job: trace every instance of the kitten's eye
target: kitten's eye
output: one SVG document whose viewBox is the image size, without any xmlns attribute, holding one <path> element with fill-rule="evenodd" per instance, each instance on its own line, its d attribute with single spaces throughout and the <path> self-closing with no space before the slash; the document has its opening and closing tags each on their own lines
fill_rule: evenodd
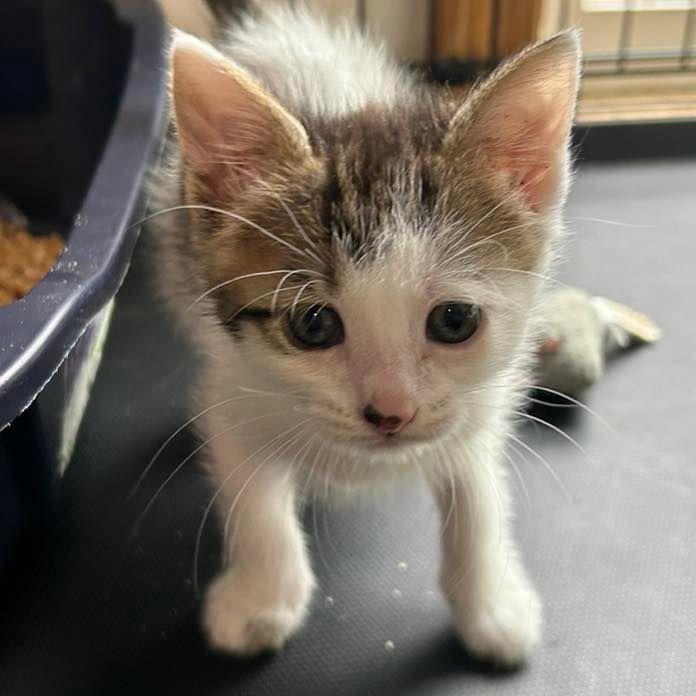
<svg viewBox="0 0 696 696">
<path fill-rule="evenodd" d="M 313 305 L 309 307 L 299 308 L 293 313 L 288 316 L 288 327 L 292 337 L 300 347 L 316 349 L 324 349 L 342 343 L 344 336 L 343 324 L 337 312 L 330 307 L 319 305 Z"/>
<path fill-rule="evenodd" d="M 480 308 L 476 305 L 461 303 L 447 303 L 435 307 L 430 313 L 427 319 L 426 332 L 429 339 L 435 341 L 445 343 L 460 343 L 472 337 L 478 328 L 481 318 Z"/>
</svg>

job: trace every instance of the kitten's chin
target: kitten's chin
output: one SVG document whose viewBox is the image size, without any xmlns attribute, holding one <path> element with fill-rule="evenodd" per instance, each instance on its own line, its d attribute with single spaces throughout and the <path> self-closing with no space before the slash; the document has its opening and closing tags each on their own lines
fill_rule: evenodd
<svg viewBox="0 0 696 696">
<path fill-rule="evenodd" d="M 321 428 L 322 447 L 328 446 L 328 450 L 324 449 L 325 459 L 324 466 L 320 466 L 322 480 L 328 480 L 340 491 L 344 486 L 346 492 L 351 493 L 365 485 L 369 487 L 380 481 L 387 483 L 420 471 L 422 463 L 432 461 L 439 449 L 457 429 L 451 424 L 413 434 L 405 433 L 389 438 L 379 437 L 342 431 L 331 424 Z"/>
</svg>

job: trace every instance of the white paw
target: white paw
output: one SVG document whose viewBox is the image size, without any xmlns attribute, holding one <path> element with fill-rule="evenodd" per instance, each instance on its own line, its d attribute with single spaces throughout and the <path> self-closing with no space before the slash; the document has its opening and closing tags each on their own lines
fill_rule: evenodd
<svg viewBox="0 0 696 696">
<path fill-rule="evenodd" d="M 289 637 L 300 628 L 305 618 L 314 583 L 309 573 L 291 582 L 282 583 L 265 578 L 258 579 L 239 574 L 232 570 L 221 575 L 213 581 L 206 594 L 203 610 L 203 626 L 210 645 L 217 650 L 244 655 L 251 655 L 280 649 Z"/>
<path fill-rule="evenodd" d="M 457 632 L 467 648 L 476 658 L 505 667 L 511 668 L 526 663 L 540 639 L 542 618 L 541 605 L 537 594 L 526 580 L 514 579 L 503 583 L 498 592 L 493 592 L 487 600 L 479 601 L 476 605 L 452 603 Z"/>
</svg>

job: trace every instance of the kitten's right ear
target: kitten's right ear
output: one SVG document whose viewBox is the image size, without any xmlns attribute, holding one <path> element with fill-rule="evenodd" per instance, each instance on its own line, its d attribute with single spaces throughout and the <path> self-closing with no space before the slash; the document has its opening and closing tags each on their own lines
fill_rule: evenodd
<svg viewBox="0 0 696 696">
<path fill-rule="evenodd" d="M 171 53 L 171 91 L 176 125 L 184 164 L 199 194 L 218 201 L 231 201 L 251 182 L 301 163 L 311 152 L 307 135 L 301 124 L 274 99 L 263 90 L 249 74 L 208 44 L 177 30 L 173 39 Z"/>
<path fill-rule="evenodd" d="M 444 145 L 446 155 L 455 163 L 462 153 L 479 152 L 484 158 L 480 171 L 482 176 L 517 193 L 532 211 L 541 213 L 558 205 L 564 199 L 567 168 L 567 152 L 575 106 L 580 72 L 579 37 L 575 31 L 567 31 L 521 52 L 492 73 L 473 93 L 453 118 Z"/>
</svg>

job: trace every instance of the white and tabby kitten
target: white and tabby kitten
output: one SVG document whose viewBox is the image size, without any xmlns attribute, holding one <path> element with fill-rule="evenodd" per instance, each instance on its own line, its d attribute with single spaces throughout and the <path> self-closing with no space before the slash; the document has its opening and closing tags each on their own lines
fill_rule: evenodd
<svg viewBox="0 0 696 696">
<path fill-rule="evenodd" d="M 156 185 L 157 209 L 178 208 L 157 218 L 165 293 L 202 350 L 199 429 L 206 444 L 206 465 L 216 484 L 214 503 L 224 527 L 229 565 L 207 590 L 202 620 L 212 646 L 243 655 L 280 647 L 303 623 L 315 583 L 297 510 L 304 499 L 321 491 L 374 488 L 386 479 L 417 473 L 431 486 L 443 513 L 441 586 L 451 605 L 457 632 L 473 655 L 510 665 L 524 661 L 540 638 L 541 606 L 515 549 L 502 456 L 510 423 L 526 382 L 533 311 L 559 233 L 568 177 L 568 145 L 580 69 L 576 34 L 567 32 L 518 54 L 462 98 L 426 85 L 386 55 L 382 47 L 350 27 L 333 28 L 301 7 L 257 2 L 228 27 L 216 47 L 177 32 L 171 51 L 171 89 L 175 138 L 170 164 Z"/>
</svg>

